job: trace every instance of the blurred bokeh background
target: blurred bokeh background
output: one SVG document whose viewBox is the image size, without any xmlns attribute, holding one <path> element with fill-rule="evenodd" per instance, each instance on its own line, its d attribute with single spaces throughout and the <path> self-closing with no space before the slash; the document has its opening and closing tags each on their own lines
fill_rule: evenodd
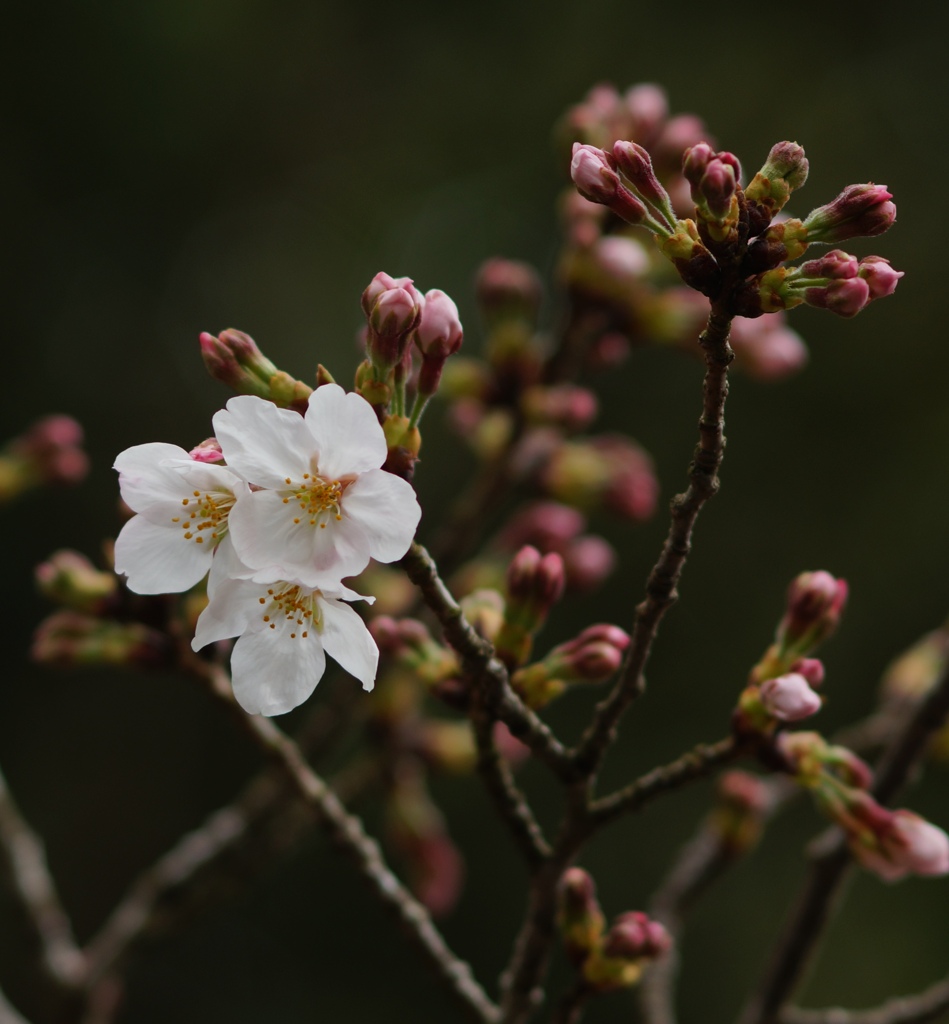
<svg viewBox="0 0 949 1024">
<path fill-rule="evenodd" d="M 158 439 L 190 447 L 210 433 L 209 418 L 228 396 L 202 369 L 197 332 L 233 326 L 251 333 L 279 366 L 308 381 L 320 360 L 345 383 L 356 364 L 360 292 L 380 268 L 456 298 L 474 351 L 480 342 L 471 281 L 476 266 L 494 254 L 527 260 L 549 274 L 559 245 L 553 205 L 562 181 L 551 140 L 553 123 L 596 82 L 662 82 L 676 112 L 696 111 L 752 171 L 777 139 L 801 141 L 812 163 L 802 209 L 828 201 L 849 182 L 884 181 L 896 195 L 900 221 L 889 235 L 851 248 L 884 255 L 907 274 L 895 296 L 850 321 L 802 308 L 791 319 L 812 350 L 808 369 L 774 385 L 735 376 L 727 418 L 729 443 L 721 493 L 702 516 L 679 603 L 666 622 L 650 668 L 650 693 L 638 706 L 606 775 L 614 783 L 726 731 L 730 705 L 778 619 L 787 582 L 800 570 L 824 568 L 851 581 L 845 625 L 824 652 L 829 675 L 821 727 L 829 730 L 870 709 L 883 666 L 949 611 L 949 403 L 941 245 L 932 218 L 948 153 L 942 24 L 902 10 L 823 5 L 816 14 L 683 3 L 672 8 L 608 0 L 573 5 L 421 2 L 398 10 L 376 4 L 153 0 L 25 5 L 3 42 L 3 345 L 6 382 L 0 437 L 11 437 L 43 413 L 67 412 L 84 424 L 93 467 L 87 482 L 71 492 L 37 492 L 2 510 L 4 670 L 0 674 L 0 759 L 26 814 L 40 831 L 80 938 L 88 938 L 136 873 L 243 784 L 259 758 L 204 693 L 174 676 L 44 670 L 28 663 L 29 635 L 48 608 L 33 592 L 32 567 L 59 546 L 95 554 L 120 525 L 112 460 L 123 447 Z M 323 1020 L 450 1020 L 457 1013 L 346 864 L 318 836 L 135 959 L 122 1021 L 130 1024 Z M 803 844 L 821 826 L 803 805 L 770 831 L 757 855 L 730 875 L 701 906 L 684 946 L 683 1020 L 731 1019 L 804 873 Z M 807 1004 L 867 1005 L 929 983 L 947 970 L 949 881 L 911 881 L 892 887 L 861 876 L 804 993 Z M 468 892 L 443 929 L 489 986 L 504 962 L 522 908 L 523 872 L 474 780 L 441 787 L 451 830 L 468 855 Z M 602 428 L 630 431 L 654 456 L 665 500 L 682 485 L 699 415 L 701 365 L 678 353 L 647 350 L 599 380 Z M 609 915 L 641 906 L 701 814 L 709 790 L 699 786 L 609 830 L 585 855 Z M 664 512 L 644 526 L 597 522 L 622 555 L 622 567 L 595 602 L 563 609 L 549 635 L 604 618 L 626 626 L 666 527 Z M 425 509 L 421 538 L 430 537 L 468 465 L 433 412 L 416 481 Z M 0 984 L 28 1011 L 35 1005 L 15 914 L 0 895 Z M 935 767 L 906 803 L 949 826 L 949 773 Z M 590 1021 L 631 1020 L 632 999 L 621 993 L 592 1007 Z M 552 719 L 570 736 L 591 703 L 583 694 L 558 705 Z M 547 817 L 557 812 L 541 770 L 526 773 Z"/>
</svg>

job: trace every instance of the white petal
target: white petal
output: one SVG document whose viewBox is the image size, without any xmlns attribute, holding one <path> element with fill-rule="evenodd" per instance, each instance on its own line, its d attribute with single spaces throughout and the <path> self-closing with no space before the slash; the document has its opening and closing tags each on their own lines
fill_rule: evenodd
<svg viewBox="0 0 949 1024">
<path fill-rule="evenodd" d="M 212 592 L 209 587 L 210 601 L 198 619 L 192 648 L 196 651 L 210 643 L 239 635 L 253 628 L 261 614 L 260 596 L 266 597 L 266 588 L 245 580 L 235 579 L 221 579 Z"/>
<path fill-rule="evenodd" d="M 171 444 L 152 443 L 132 447 L 119 454 L 113 466 L 120 474 L 119 482 L 123 500 L 135 511 L 139 512 L 157 503 L 179 500 L 187 491 L 176 468 L 184 462 L 190 462 L 187 452 Z"/>
<path fill-rule="evenodd" d="M 383 431 L 371 406 L 358 394 L 345 392 L 339 385 L 329 384 L 317 388 L 310 397 L 305 420 L 315 440 L 318 453 L 318 469 L 321 476 L 331 479 L 380 467 L 387 457 L 387 446 Z"/>
<path fill-rule="evenodd" d="M 300 523 L 293 523 L 295 511 L 300 519 L 299 510 L 292 500 L 286 505 L 277 491 L 256 491 L 236 504 L 229 517 L 229 527 L 238 557 L 248 566 L 258 571 L 254 578 L 262 580 L 297 580 L 307 585 L 331 588 L 344 577 L 355 575 L 362 571 L 369 562 L 369 541 L 364 529 L 353 521 L 328 519 L 326 527 L 312 526 L 305 515 Z"/>
<path fill-rule="evenodd" d="M 210 544 L 196 544 L 194 540 L 184 540 L 181 529 L 154 524 L 141 515 L 136 515 L 122 528 L 115 545 L 115 572 L 128 576 L 128 588 L 139 594 L 160 594 L 186 591 L 199 582 L 209 570 L 214 549 Z"/>
<path fill-rule="evenodd" d="M 231 658 L 232 679 L 235 697 L 245 711 L 252 714 L 276 715 L 288 712 L 308 698 L 325 671 L 325 656 L 318 636 L 314 630 L 305 640 L 298 636 L 292 640 L 283 631 L 266 629 L 260 632 L 243 634 L 237 642 Z"/>
<path fill-rule="evenodd" d="M 379 652 L 376 644 L 364 622 L 355 610 L 343 602 L 317 597 L 322 615 L 321 639 L 326 653 L 332 657 L 347 671 L 361 682 L 365 690 L 372 690 L 378 665 Z"/>
<path fill-rule="evenodd" d="M 266 487 L 283 487 L 286 476 L 299 480 L 311 468 L 310 457 L 314 454 L 315 444 L 304 420 L 298 413 L 276 407 L 273 403 L 254 396 L 236 396 L 228 401 L 226 408 L 213 416 L 214 431 L 229 466 L 250 483 Z"/>
<path fill-rule="evenodd" d="M 381 562 L 392 562 L 402 557 L 409 548 L 421 516 L 421 510 L 413 488 L 408 482 L 382 470 L 372 470 L 362 474 L 345 491 L 342 504 L 344 517 L 352 519 L 366 531 L 371 556 Z"/>
<path fill-rule="evenodd" d="M 212 562 L 207 586 L 209 596 L 214 594 L 217 588 L 223 581 L 231 579 L 248 579 L 254 575 L 254 570 L 246 566 L 238 557 L 229 531 L 217 547 Z"/>
</svg>

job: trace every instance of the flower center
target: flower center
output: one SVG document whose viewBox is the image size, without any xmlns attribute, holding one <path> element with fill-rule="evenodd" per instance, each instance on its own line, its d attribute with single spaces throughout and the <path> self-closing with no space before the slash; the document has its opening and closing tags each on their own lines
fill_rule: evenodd
<svg viewBox="0 0 949 1024">
<path fill-rule="evenodd" d="M 302 515 L 294 515 L 293 523 L 300 524 L 306 519 L 310 525 L 325 528 L 331 516 L 337 521 L 342 519 L 340 504 L 344 488 L 343 482 L 338 480 L 328 481 L 314 474 L 304 473 L 302 483 L 296 486 L 288 476 L 285 481 L 291 490 L 283 499 L 284 504 L 296 503 Z"/>
<path fill-rule="evenodd" d="M 216 546 L 223 538 L 227 531 L 227 517 L 235 502 L 234 495 L 223 491 L 215 494 L 194 490 L 191 496 L 182 499 L 181 503 L 183 507 L 182 515 L 172 517 L 171 522 L 180 525 L 183 530 L 183 539 L 198 544 L 209 543 Z"/>
<path fill-rule="evenodd" d="M 317 600 L 318 591 L 288 583 L 275 585 L 267 590 L 267 597 L 259 597 L 259 603 L 265 606 L 262 619 L 272 629 L 276 629 L 277 623 L 282 622 L 289 631 L 289 639 L 308 638 L 310 628 L 322 632 L 322 618 Z"/>
</svg>

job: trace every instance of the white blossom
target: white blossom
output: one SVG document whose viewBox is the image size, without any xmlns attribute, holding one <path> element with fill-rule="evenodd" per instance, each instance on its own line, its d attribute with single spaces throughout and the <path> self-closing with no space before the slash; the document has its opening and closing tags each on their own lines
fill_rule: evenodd
<svg viewBox="0 0 949 1024">
<path fill-rule="evenodd" d="M 136 514 L 123 528 L 117 539 L 115 549 L 115 571 L 127 576 L 129 589 L 142 594 L 174 593 L 191 589 L 213 568 L 211 583 L 241 570 L 229 538 L 228 518 L 238 498 L 250 493 L 245 481 L 225 467 L 193 461 L 184 449 L 165 443 L 151 443 L 128 448 L 117 457 L 113 466 L 118 471 L 122 498 Z"/>
<path fill-rule="evenodd" d="M 387 457 L 386 438 L 371 406 L 359 395 L 345 392 L 338 385 L 328 384 L 313 391 L 305 417 L 253 396 L 236 396 L 214 418 L 214 429 L 229 468 L 245 479 L 254 489 L 234 507 L 228 523 L 239 559 L 254 571 L 254 580 L 294 579 L 307 586 L 334 590 L 342 579 L 362 572 L 371 557 L 381 562 L 393 562 L 406 552 L 415 532 L 421 513 L 412 485 L 380 468 Z"/>
<path fill-rule="evenodd" d="M 232 683 L 236 699 L 248 713 L 271 716 L 286 713 L 308 698 L 324 673 L 327 652 L 368 690 L 373 687 L 378 661 L 378 649 L 362 618 L 345 602 L 358 599 L 373 601 L 339 585 L 330 593 L 292 581 L 257 583 L 250 580 L 222 580 L 199 619 L 192 646 L 196 651 L 217 640 L 239 636 L 231 656 Z"/>
</svg>

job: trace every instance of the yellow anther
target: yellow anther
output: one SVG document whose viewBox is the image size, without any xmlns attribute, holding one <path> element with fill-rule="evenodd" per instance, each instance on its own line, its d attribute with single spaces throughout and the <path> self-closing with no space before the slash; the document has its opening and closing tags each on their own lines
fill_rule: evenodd
<svg viewBox="0 0 949 1024">
<path fill-rule="evenodd" d="M 199 536 L 195 538 L 196 543 L 203 543 L 204 538 L 201 536 Z"/>
<path fill-rule="evenodd" d="M 180 521 L 180 517 L 172 517 L 172 522 L 176 523 Z"/>
<path fill-rule="evenodd" d="M 196 490 L 194 491 L 193 492 L 193 496 L 196 497 L 200 497 L 200 491 Z"/>
<path fill-rule="evenodd" d="M 193 535 L 190 531 L 184 534 L 184 539 L 188 540 L 192 539 Z"/>
</svg>

